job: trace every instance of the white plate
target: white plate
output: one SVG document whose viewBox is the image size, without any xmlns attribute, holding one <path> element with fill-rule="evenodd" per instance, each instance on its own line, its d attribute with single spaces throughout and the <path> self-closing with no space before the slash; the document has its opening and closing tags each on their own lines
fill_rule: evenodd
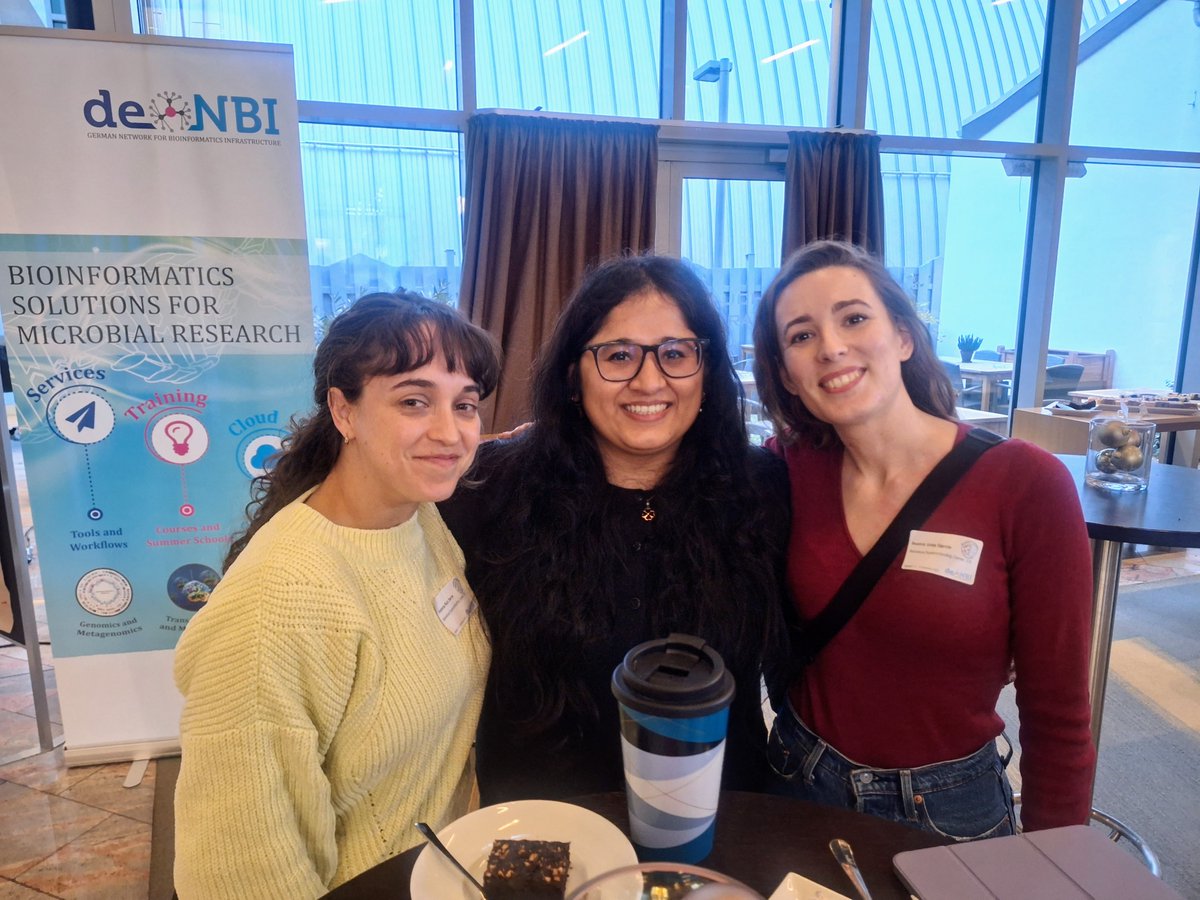
<svg viewBox="0 0 1200 900">
<path fill-rule="evenodd" d="M 1089 409 L 1077 409 L 1066 407 L 1049 406 L 1044 408 L 1048 410 L 1053 416 L 1062 416 L 1088 418 L 1106 414 L 1111 414 L 1112 410 L 1107 410 L 1103 409 L 1099 406 Z"/>
<path fill-rule="evenodd" d="M 846 896 L 795 873 L 789 872 L 783 881 L 771 895 L 769 900 L 850 900 Z"/>
<path fill-rule="evenodd" d="M 570 865 L 567 894 L 587 880 L 612 869 L 637 864 L 637 857 L 633 847 L 619 829 L 603 817 L 577 806 L 556 801 L 527 800 L 481 808 L 451 823 L 438 832 L 438 836 L 459 861 L 481 882 L 493 841 L 502 838 L 565 841 L 570 842 Z M 478 894 L 449 862 L 431 846 L 426 846 L 419 856 L 411 874 L 410 887 L 413 900 L 478 900 Z"/>
</svg>

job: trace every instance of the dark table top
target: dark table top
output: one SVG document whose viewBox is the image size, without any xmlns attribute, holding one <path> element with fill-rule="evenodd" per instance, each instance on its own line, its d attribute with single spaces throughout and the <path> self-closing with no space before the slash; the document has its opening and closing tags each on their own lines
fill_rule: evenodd
<svg viewBox="0 0 1200 900">
<path fill-rule="evenodd" d="M 1084 481 L 1084 456 L 1059 454 L 1059 458 L 1074 475 L 1090 537 L 1094 539 L 1170 547 L 1200 547 L 1200 470 L 1156 462 L 1152 464 L 1148 488 L 1144 491 L 1132 492 L 1113 491 L 1088 485 Z"/>
<path fill-rule="evenodd" d="M 768 897 L 791 870 L 851 897 L 854 888 L 831 855 L 828 845 L 833 837 L 849 840 L 874 900 L 908 900 L 910 895 L 894 873 L 891 858 L 899 852 L 944 844 L 948 841 L 928 833 L 854 812 L 771 795 L 722 791 L 713 853 L 700 864 L 738 879 Z M 327 896 L 336 900 L 365 900 L 384 897 L 410 900 L 409 878 L 417 856 L 423 847 L 416 847 L 386 861 L 337 888 Z M 577 797 L 571 802 L 602 815 L 628 834 L 628 819 L 624 792 Z"/>
</svg>

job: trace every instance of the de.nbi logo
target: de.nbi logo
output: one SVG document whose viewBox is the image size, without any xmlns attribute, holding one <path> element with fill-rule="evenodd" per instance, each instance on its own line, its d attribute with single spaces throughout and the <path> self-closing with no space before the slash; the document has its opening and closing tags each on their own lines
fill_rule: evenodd
<svg viewBox="0 0 1200 900">
<path fill-rule="evenodd" d="M 110 90 L 100 89 L 97 96 L 84 102 L 82 111 L 85 121 L 94 128 L 120 128 L 177 132 L 202 132 L 279 135 L 276 119 L 277 98 L 257 98 L 233 95 L 218 95 L 214 98 L 195 93 L 189 102 L 183 95 L 169 91 L 159 92 L 146 106 L 134 99 L 114 100 Z"/>
</svg>

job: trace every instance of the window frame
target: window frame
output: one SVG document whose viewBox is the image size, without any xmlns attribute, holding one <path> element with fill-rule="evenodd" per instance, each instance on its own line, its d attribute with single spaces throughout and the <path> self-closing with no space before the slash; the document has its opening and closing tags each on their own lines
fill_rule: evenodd
<svg viewBox="0 0 1200 900">
<path fill-rule="evenodd" d="M 1200 168 L 1200 152 L 1070 145 L 1069 137 L 1083 0 L 1051 0 L 1048 6 L 1036 135 L 1032 143 L 881 135 L 881 151 L 998 157 L 1013 156 L 1034 161 L 1019 310 L 1018 356 L 1013 407 L 1036 405 L 1043 393 L 1043 362 L 1048 345 L 1065 180 L 1073 164 L 1100 161 Z M 683 177 L 755 179 L 776 180 L 790 128 L 689 122 L 684 119 L 687 0 L 660 0 L 662 20 L 659 111 L 660 145 L 659 225 L 656 245 L 664 252 L 678 252 L 678 229 Z M 448 111 L 307 101 L 299 104 L 301 122 L 464 132 L 476 108 L 473 0 L 456 0 L 460 109 Z M 872 0 L 832 0 L 834 45 L 831 49 L 829 120 L 832 127 L 860 128 L 865 123 Z M 1187 267 L 1187 293 L 1180 330 L 1177 389 L 1200 391 L 1200 197 L 1191 257 L 1178 263 Z M 92 0 L 96 31 L 134 35 L 136 0 Z"/>
</svg>

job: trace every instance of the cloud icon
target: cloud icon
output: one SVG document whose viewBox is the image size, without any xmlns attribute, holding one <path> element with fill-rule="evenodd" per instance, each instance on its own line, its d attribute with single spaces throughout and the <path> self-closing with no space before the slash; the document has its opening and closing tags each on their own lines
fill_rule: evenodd
<svg viewBox="0 0 1200 900">
<path fill-rule="evenodd" d="M 278 454 L 279 449 L 269 444 L 263 444 L 255 452 L 250 461 L 251 467 L 264 471 L 269 471 L 273 464 L 273 458 Z"/>
</svg>

